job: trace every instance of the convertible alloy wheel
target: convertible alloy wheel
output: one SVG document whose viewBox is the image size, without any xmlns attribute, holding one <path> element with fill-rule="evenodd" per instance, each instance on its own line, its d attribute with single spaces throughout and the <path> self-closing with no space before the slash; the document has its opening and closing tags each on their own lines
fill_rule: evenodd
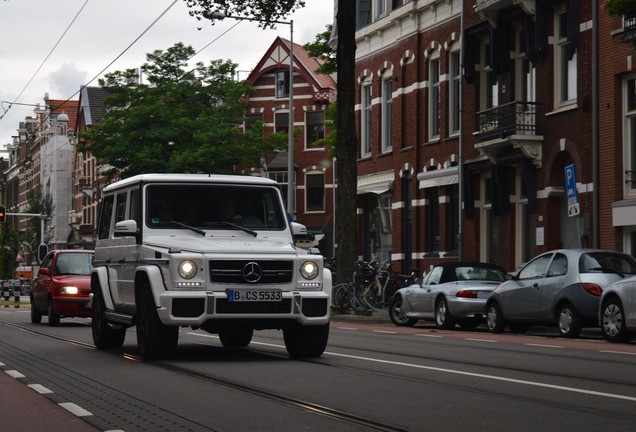
<svg viewBox="0 0 636 432">
<path fill-rule="evenodd" d="M 435 311 L 435 321 L 437 328 L 445 330 L 449 330 L 454 328 L 456 322 L 454 317 L 450 313 L 448 309 L 448 304 L 446 298 L 442 298 L 437 301 Z"/>
<path fill-rule="evenodd" d="M 416 319 L 412 319 L 407 317 L 404 310 L 403 305 L 403 300 L 401 295 L 397 295 L 390 306 L 389 311 L 389 316 L 393 324 L 397 326 L 406 326 L 410 327 L 414 325 L 417 321 Z"/>
</svg>

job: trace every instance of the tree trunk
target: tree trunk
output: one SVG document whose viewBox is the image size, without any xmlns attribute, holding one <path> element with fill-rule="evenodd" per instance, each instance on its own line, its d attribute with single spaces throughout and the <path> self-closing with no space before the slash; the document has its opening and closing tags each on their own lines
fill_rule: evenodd
<svg viewBox="0 0 636 432">
<path fill-rule="evenodd" d="M 337 45 L 337 103 L 336 134 L 337 179 L 338 185 L 336 191 L 336 212 L 335 225 L 337 249 L 336 256 L 337 282 L 343 281 L 351 277 L 357 257 L 358 242 L 357 237 L 357 169 L 356 158 L 358 146 L 358 140 L 356 135 L 354 110 L 356 90 L 355 79 L 355 54 L 356 0 L 338 0 L 338 6 L 336 19 L 338 36 Z"/>
</svg>

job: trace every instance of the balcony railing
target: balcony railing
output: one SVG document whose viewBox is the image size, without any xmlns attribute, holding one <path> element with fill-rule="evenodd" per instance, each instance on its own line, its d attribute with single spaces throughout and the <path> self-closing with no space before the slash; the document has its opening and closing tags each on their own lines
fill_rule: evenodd
<svg viewBox="0 0 636 432">
<path fill-rule="evenodd" d="M 540 104 L 532 102 L 513 102 L 506 104 L 497 106 L 477 113 L 477 135 L 479 141 L 485 141 L 498 138 L 503 139 L 512 135 L 542 135 L 542 129 L 538 123 Z"/>
</svg>

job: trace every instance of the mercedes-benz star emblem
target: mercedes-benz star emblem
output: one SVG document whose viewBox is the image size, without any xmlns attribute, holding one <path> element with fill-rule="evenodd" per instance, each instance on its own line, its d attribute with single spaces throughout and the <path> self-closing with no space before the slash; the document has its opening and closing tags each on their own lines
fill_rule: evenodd
<svg viewBox="0 0 636 432">
<path fill-rule="evenodd" d="M 262 276 L 262 270 L 259 264 L 255 262 L 249 262 L 243 267 L 242 274 L 245 280 L 250 283 L 254 283 L 260 280 Z"/>
</svg>

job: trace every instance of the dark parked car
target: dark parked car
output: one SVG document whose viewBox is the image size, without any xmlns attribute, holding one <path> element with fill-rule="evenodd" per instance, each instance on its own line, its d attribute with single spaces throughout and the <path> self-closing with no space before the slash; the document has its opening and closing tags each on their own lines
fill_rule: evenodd
<svg viewBox="0 0 636 432">
<path fill-rule="evenodd" d="M 509 281 L 502 284 L 489 295 L 486 307 L 487 324 L 490 331 L 496 333 L 503 332 L 506 323 L 512 332 L 526 332 L 530 325 L 557 326 L 560 334 L 565 337 L 577 337 L 584 326 L 598 326 L 599 301 L 605 288 L 628 275 L 636 275 L 636 261 L 631 255 L 611 251 L 591 249 L 560 249 L 541 254 L 530 261 Z"/>
<path fill-rule="evenodd" d="M 412 326 L 420 319 L 434 321 L 437 327 L 441 329 L 451 329 L 457 324 L 464 328 L 473 329 L 483 321 L 485 301 L 491 292 L 509 277 L 503 268 L 493 264 L 474 262 L 450 262 L 435 266 L 426 274 L 421 284 L 415 284 L 399 289 L 394 296 L 389 312 L 390 319 L 396 326 Z"/>
<path fill-rule="evenodd" d="M 46 256 L 38 273 L 33 283 L 30 295 L 31 305 L 31 322 L 40 323 L 43 315 L 47 315 L 49 325 L 55 326 L 59 325 L 61 317 L 91 317 L 91 311 L 88 307 L 88 303 L 90 291 L 90 276 L 93 266 L 93 260 L 94 252 L 89 250 L 53 250 Z"/>
</svg>

